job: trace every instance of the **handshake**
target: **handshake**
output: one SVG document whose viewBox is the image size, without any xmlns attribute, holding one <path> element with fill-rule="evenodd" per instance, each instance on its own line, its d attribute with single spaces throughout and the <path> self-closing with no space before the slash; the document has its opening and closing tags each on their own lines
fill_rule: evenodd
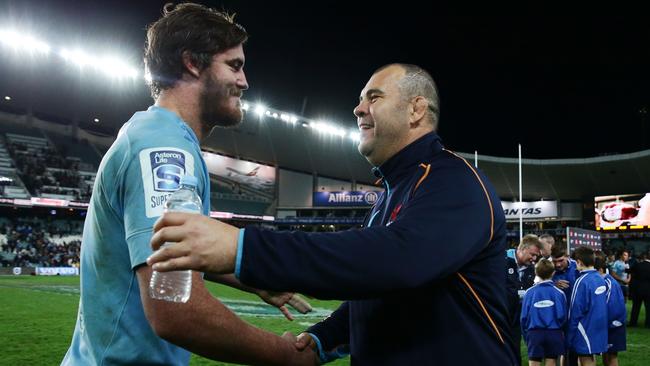
<svg viewBox="0 0 650 366">
<path fill-rule="evenodd" d="M 172 212 L 164 214 L 155 224 L 151 244 L 154 253 L 147 259 L 147 263 L 156 271 L 163 272 L 181 270 L 193 270 L 213 274 L 230 274 L 235 272 L 238 247 L 242 231 L 235 227 L 199 214 L 181 213 Z M 286 331 L 282 337 L 293 344 L 299 352 L 308 348 L 317 353 L 317 364 L 328 362 L 347 355 L 349 351 L 346 346 L 341 346 L 327 352 L 323 351 L 317 338 L 309 333 L 304 332 L 296 336 Z M 299 295 L 288 292 L 275 292 L 263 290 L 253 290 L 257 295 L 267 303 L 278 308 L 290 320 L 294 320 L 285 305 L 289 305 L 304 315 L 312 310 L 311 305 Z M 162 247 L 165 242 L 172 242 L 176 245 Z"/>
</svg>

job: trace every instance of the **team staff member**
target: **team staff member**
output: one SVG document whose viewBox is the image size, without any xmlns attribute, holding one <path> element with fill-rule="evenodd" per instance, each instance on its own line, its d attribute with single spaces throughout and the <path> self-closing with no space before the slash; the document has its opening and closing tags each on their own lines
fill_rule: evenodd
<svg viewBox="0 0 650 366">
<path fill-rule="evenodd" d="M 506 251 L 506 268 L 507 272 L 506 276 L 507 288 L 508 307 L 510 318 L 510 328 L 512 343 L 511 345 L 517 358 L 518 364 L 521 364 L 521 350 L 520 346 L 521 340 L 521 325 L 520 321 L 522 301 L 523 296 L 527 289 L 533 287 L 535 276 L 535 263 L 540 255 L 542 245 L 538 237 L 532 233 L 524 236 L 516 249 L 510 249 Z"/>
<path fill-rule="evenodd" d="M 353 365 L 513 365 L 515 361 L 509 342 L 504 273 L 506 241 L 505 220 L 498 197 L 486 178 L 461 157 L 445 149 L 435 131 L 438 123 L 438 97 L 434 81 L 426 71 L 415 65 L 391 64 L 378 69 L 367 83 L 354 110 L 361 134 L 359 150 L 373 166 L 385 189 L 368 216 L 363 229 L 332 233 L 276 232 L 250 227 L 243 230 L 197 215 L 171 214 L 158 221 L 151 244 L 157 249 L 163 241 L 180 242 L 170 250 L 164 249 L 150 257 L 149 264 L 179 257 L 156 265 L 160 269 L 192 268 L 221 273 L 235 272 L 243 283 L 260 288 L 301 291 L 318 297 L 348 300 L 328 318 L 299 336 L 297 346 L 316 345 L 323 361 L 343 353 L 339 347 L 349 345 Z"/>
</svg>

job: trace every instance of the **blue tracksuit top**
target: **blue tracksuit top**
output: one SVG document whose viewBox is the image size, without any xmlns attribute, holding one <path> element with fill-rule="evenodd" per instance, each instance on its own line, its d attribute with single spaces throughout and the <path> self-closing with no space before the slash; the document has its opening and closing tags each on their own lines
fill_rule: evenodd
<svg viewBox="0 0 650 366">
<path fill-rule="evenodd" d="M 547 280 L 540 282 L 526 291 L 523 299 L 521 319 L 522 334 L 526 340 L 528 331 L 535 329 L 562 329 L 566 321 L 567 313 L 567 305 L 566 298 L 563 291 L 556 287 L 551 280 Z"/>
<path fill-rule="evenodd" d="M 582 270 L 573 287 L 568 318 L 567 341 L 570 348 L 579 354 L 597 354 L 607 351 L 608 335 L 608 321 L 606 297 L 607 295 L 607 286 L 605 281 L 595 269 Z"/>
<path fill-rule="evenodd" d="M 556 270 L 552 278 L 552 281 L 555 282 L 559 280 L 565 280 L 569 282 L 570 286 L 563 290 L 568 302 L 571 296 L 573 285 L 576 279 L 580 273 L 577 268 L 577 264 L 575 260 L 568 258 L 569 264 L 564 271 L 560 271 Z"/>
<path fill-rule="evenodd" d="M 506 241 L 505 220 L 499 198 L 486 178 L 465 160 L 444 148 L 437 134 L 432 132 L 413 142 L 373 171 L 382 179 L 385 189 L 366 219 L 365 228 L 332 233 L 275 232 L 253 227 L 246 228 L 239 242 L 236 274 L 244 284 L 265 289 L 302 292 L 319 298 L 348 300 L 328 318 L 308 329 L 318 337 L 324 351 L 349 343 L 352 365 L 513 365 L 515 361 L 510 347 L 504 273 Z"/>
<path fill-rule="evenodd" d="M 625 325 L 626 319 L 626 310 L 624 296 L 620 285 L 610 274 L 606 274 L 603 277 L 607 286 L 607 297 L 606 295 L 608 314 L 608 328 L 617 328 Z"/>
</svg>

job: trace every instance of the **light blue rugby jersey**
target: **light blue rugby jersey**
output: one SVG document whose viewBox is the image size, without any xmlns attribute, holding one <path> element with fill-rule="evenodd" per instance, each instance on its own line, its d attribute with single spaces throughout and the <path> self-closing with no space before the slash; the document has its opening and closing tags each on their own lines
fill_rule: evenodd
<svg viewBox="0 0 650 366">
<path fill-rule="evenodd" d="M 81 251 L 81 296 L 77 321 L 71 345 L 61 365 L 185 365 L 189 363 L 190 353 L 158 337 L 149 324 L 143 310 L 135 268 L 144 263 L 151 253 L 150 242 L 154 222 L 162 214 L 165 200 L 178 187 L 181 175 L 190 174 L 198 177 L 198 191 L 203 203 L 203 214 L 209 214 L 210 202 L 209 177 L 196 134 L 175 114 L 156 105 L 145 111 L 136 113 L 121 129 L 116 140 L 103 158 L 98 171 L 84 227 Z"/>
</svg>

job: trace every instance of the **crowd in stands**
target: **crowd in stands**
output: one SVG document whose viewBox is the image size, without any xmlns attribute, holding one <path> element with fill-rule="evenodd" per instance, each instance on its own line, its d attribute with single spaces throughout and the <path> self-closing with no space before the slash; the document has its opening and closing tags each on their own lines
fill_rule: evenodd
<svg viewBox="0 0 650 366">
<path fill-rule="evenodd" d="M 81 243 L 80 238 L 83 225 L 83 221 L 67 221 L 49 224 L 42 220 L 33 218 L 31 219 L 17 219 L 10 221 L 3 221 L 0 225 L 0 265 L 4 267 L 78 267 Z"/>
<path fill-rule="evenodd" d="M 26 144 L 18 142 L 7 142 L 7 150 L 14 161 L 19 174 L 23 182 L 28 190 L 32 195 L 39 196 L 44 193 L 71 196 L 78 200 L 89 201 L 91 191 L 89 187 L 85 186 L 79 174 L 79 161 L 71 159 L 64 158 L 65 154 L 61 154 L 49 144 L 45 147 L 39 149 L 37 152 L 29 151 Z M 58 171 L 48 171 L 47 168 L 61 169 Z"/>
</svg>

